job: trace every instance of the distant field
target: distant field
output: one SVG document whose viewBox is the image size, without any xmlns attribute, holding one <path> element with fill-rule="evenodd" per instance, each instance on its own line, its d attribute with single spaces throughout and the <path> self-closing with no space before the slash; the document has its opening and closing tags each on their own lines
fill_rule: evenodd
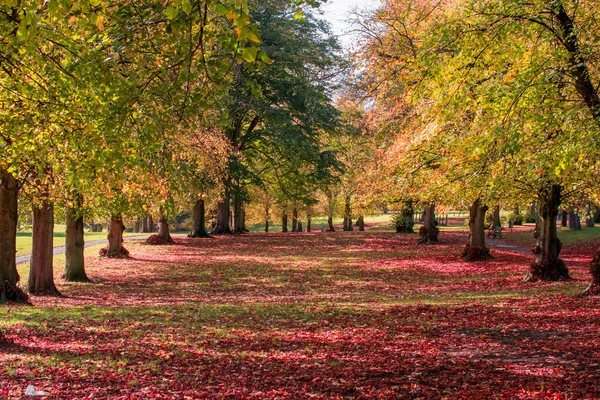
<svg viewBox="0 0 600 400">
<path fill-rule="evenodd" d="M 21 231 L 17 233 L 17 257 L 31 253 L 32 241 L 32 232 L 30 231 Z M 65 246 L 65 234 L 66 226 L 63 224 L 56 224 L 54 228 L 54 247 Z M 86 241 L 103 240 L 107 238 L 107 231 L 105 230 L 99 233 L 85 232 L 84 237 Z M 125 232 L 124 236 L 138 235 L 137 233 Z"/>
</svg>

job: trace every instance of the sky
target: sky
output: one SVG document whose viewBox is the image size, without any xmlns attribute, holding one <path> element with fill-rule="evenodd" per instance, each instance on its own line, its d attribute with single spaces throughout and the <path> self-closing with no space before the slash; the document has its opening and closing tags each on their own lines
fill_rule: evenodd
<svg viewBox="0 0 600 400">
<path fill-rule="evenodd" d="M 329 0 L 320 7 L 324 13 L 324 18 L 328 20 L 332 25 L 333 31 L 339 38 L 342 44 L 346 49 L 350 49 L 352 45 L 355 41 L 353 35 L 350 31 L 352 30 L 350 23 L 348 22 L 349 14 L 352 10 L 356 8 L 360 10 L 372 10 L 381 5 L 381 0 Z"/>
</svg>

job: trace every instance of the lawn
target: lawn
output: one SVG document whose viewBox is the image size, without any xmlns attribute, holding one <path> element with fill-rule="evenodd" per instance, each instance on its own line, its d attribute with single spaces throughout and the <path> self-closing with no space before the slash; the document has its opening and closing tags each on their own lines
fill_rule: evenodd
<svg viewBox="0 0 600 400">
<path fill-rule="evenodd" d="M 32 243 L 32 232 L 30 231 L 19 231 L 17 234 L 17 239 L 16 243 L 17 247 L 17 257 L 31 253 Z M 64 246 L 66 237 L 65 233 L 66 227 L 64 224 L 56 224 L 54 228 L 54 241 L 53 243 L 54 247 Z M 105 240 L 107 237 L 106 229 L 104 232 L 85 232 L 84 237 L 85 241 Z M 125 231 L 124 236 L 130 236 L 141 235 L 136 233 L 126 232 Z"/>
<path fill-rule="evenodd" d="M 16 306 L 1 309 L 0 328 L 8 342 L 0 345 L 0 393 L 4 398 L 19 399 L 29 383 L 51 395 L 47 398 L 162 399 L 248 398 L 259 399 L 338 398 L 425 399 L 488 398 L 559 399 L 600 397 L 600 302 L 598 298 L 577 299 L 573 295 L 584 288 L 588 279 L 587 265 L 593 252 L 573 252 L 581 247 L 565 244 L 566 261 L 576 282 L 524 284 L 522 278 L 533 257 L 516 252 L 492 250 L 492 262 L 464 264 L 458 256 L 467 238 L 466 231 L 442 232 L 440 245 L 415 246 L 416 236 L 373 231 L 301 234 L 254 234 L 199 240 L 178 236 L 176 246 L 154 247 L 138 243 L 127 245 L 134 257 L 122 260 L 96 258 L 97 249 L 87 249 L 88 274 L 98 282 L 91 284 L 69 284 L 58 278 L 64 267 L 64 258 L 56 258 L 56 281 L 65 298 L 33 298 L 34 307 Z M 27 268 L 20 268 L 23 280 L 27 279 Z"/>
</svg>

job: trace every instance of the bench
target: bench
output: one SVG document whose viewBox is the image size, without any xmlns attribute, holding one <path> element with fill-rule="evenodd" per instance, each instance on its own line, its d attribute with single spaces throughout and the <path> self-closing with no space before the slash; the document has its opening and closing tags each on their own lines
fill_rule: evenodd
<svg viewBox="0 0 600 400">
<path fill-rule="evenodd" d="M 502 232 L 503 228 L 500 226 L 494 226 L 496 227 L 492 227 L 488 228 L 487 238 L 492 237 L 492 239 L 496 239 L 498 236 L 501 240 L 502 238 Z"/>
</svg>

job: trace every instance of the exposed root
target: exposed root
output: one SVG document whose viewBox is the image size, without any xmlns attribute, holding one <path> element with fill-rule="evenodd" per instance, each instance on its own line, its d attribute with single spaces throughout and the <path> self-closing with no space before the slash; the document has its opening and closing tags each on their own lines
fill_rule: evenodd
<svg viewBox="0 0 600 400">
<path fill-rule="evenodd" d="M 587 297 L 600 296 L 600 284 L 594 283 L 592 283 L 582 292 L 576 295 L 577 298 L 583 298 Z"/>
<path fill-rule="evenodd" d="M 523 282 L 532 283 L 539 281 L 553 282 L 568 281 L 574 280 L 570 276 L 567 268 L 563 260 L 559 259 L 552 262 L 547 261 L 542 263 L 533 262 L 530 267 L 529 271 L 525 277 Z"/>
<path fill-rule="evenodd" d="M 113 258 L 121 259 L 130 257 L 130 253 L 125 247 L 121 247 L 121 252 L 117 252 L 109 253 L 107 248 L 103 248 L 99 251 L 99 255 L 102 257 Z"/>
<path fill-rule="evenodd" d="M 461 257 L 464 261 L 470 262 L 483 261 L 493 258 L 490 253 L 490 250 L 486 247 L 473 247 L 469 244 L 467 244 L 462 252 Z"/>
<path fill-rule="evenodd" d="M 0 303 L 12 302 L 30 305 L 32 305 L 29 295 L 23 291 L 20 287 L 15 284 L 6 281 L 0 285 Z"/>
<path fill-rule="evenodd" d="M 436 227 L 429 229 L 425 227 L 421 227 L 419 231 L 419 244 L 425 244 L 429 243 L 432 244 L 439 243 L 438 237 L 439 231 L 440 230 Z"/>
<path fill-rule="evenodd" d="M 150 245 L 166 245 L 175 244 L 175 242 L 170 236 L 166 239 L 155 234 L 151 236 L 146 239 L 145 244 Z"/>
</svg>

